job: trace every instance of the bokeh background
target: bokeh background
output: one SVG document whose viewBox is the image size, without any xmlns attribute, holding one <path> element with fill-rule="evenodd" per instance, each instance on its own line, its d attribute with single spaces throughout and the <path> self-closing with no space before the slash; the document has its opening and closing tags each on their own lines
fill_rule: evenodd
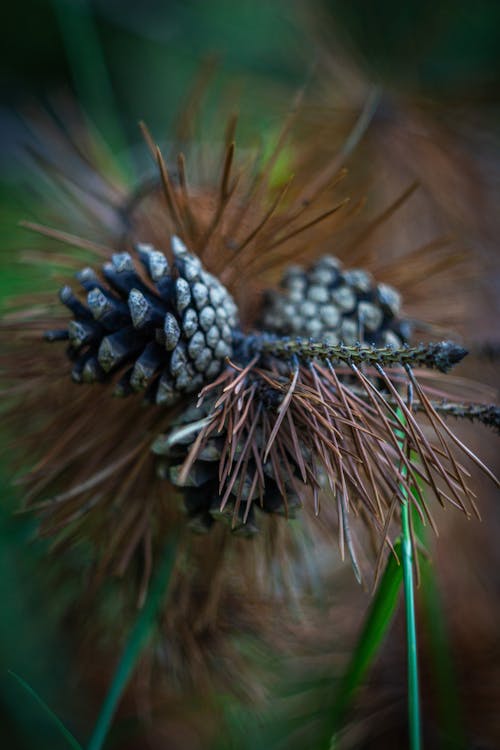
<svg viewBox="0 0 500 750">
<path fill-rule="evenodd" d="M 217 109 L 230 90 L 239 103 L 239 143 L 254 142 L 256 132 L 264 142 L 275 134 L 297 89 L 324 68 L 332 74 L 331 83 L 322 87 L 323 104 L 332 117 L 327 86 L 363 80 L 380 84 L 388 94 L 384 114 L 389 124 L 380 137 L 387 158 L 392 136 L 407 170 L 413 157 L 411 139 L 398 141 L 398 126 L 404 133 L 422 128 L 421 111 L 435 130 L 439 147 L 458 167 L 451 180 L 440 180 L 439 166 L 431 153 L 427 163 L 413 166 L 430 189 L 459 192 L 456 203 L 437 200 L 449 220 L 462 228 L 487 269 L 498 269 L 498 202 L 500 191 L 500 3 L 468 0 L 349 2 L 316 2 L 201 0 L 138 3 L 127 0 L 26 0 L 4 4 L 0 75 L 1 197 L 0 305 L 4 306 L 12 296 L 37 287 L 43 278 L 21 262 L 22 253 L 34 240 L 17 225 L 21 218 L 40 218 L 43 212 L 31 184 L 31 165 L 25 150 L 31 139 L 30 118 L 39 108 L 57 114 L 59 102 L 75 99 L 128 171 L 140 180 L 145 168 L 137 121 L 145 120 L 153 132 L 167 139 L 180 107 L 201 68 L 213 66 L 214 71 L 202 117 L 204 137 L 221 138 Z M 72 674 L 72 646 L 67 640 L 64 613 L 76 590 L 67 582 L 62 590 L 47 559 L 49 544 L 36 539 L 36 521 L 15 514 L 20 496 L 9 480 L 3 479 L 0 512 L 0 737 L 3 747 L 45 750 L 67 747 L 44 713 L 7 671 L 20 674 L 74 731 L 85 737 L 91 722 L 93 700 Z M 498 663 L 500 645 L 491 634 L 497 615 L 493 602 L 498 596 L 498 556 L 493 541 L 500 531 L 497 499 L 484 490 L 487 528 L 456 523 L 442 539 L 437 554 L 443 572 L 445 608 L 452 624 L 457 601 L 477 594 L 482 627 L 467 639 L 467 626 L 455 628 L 455 668 L 465 680 L 468 667 L 485 671 L 485 688 L 473 698 L 489 708 L 483 736 L 477 730 L 467 747 L 493 748 L 498 727 L 491 723 L 495 693 L 489 664 Z M 481 282 L 493 307 L 479 315 L 481 340 L 498 338 L 495 302 L 500 295 L 498 273 L 488 271 Z M 240 747 L 266 747 L 271 735 L 252 735 L 261 718 L 237 716 L 234 742 Z M 404 662 L 390 667 L 387 653 L 378 664 L 383 685 L 389 673 L 404 673 Z M 126 747 L 127 727 L 121 726 L 110 739 L 110 747 Z M 488 435 L 482 442 L 483 455 L 494 463 L 497 450 Z M 361 616 L 370 598 L 362 594 L 353 605 L 354 619 Z M 476 653 L 472 644 L 483 632 L 489 651 Z M 495 385 L 495 366 L 484 362 L 484 379 Z M 10 449 L 4 438 L 1 459 L 6 476 Z M 360 717 L 380 709 L 370 704 L 369 691 Z M 354 736 L 351 747 L 376 747 L 375 739 L 365 745 Z M 402 638 L 400 623 L 395 623 L 395 636 Z M 279 740 L 286 747 L 286 726 Z"/>
</svg>

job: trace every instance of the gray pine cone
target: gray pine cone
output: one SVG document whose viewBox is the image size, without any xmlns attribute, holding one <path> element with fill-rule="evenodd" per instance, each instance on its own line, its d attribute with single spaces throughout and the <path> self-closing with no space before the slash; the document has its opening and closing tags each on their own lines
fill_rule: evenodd
<svg viewBox="0 0 500 750">
<path fill-rule="evenodd" d="M 342 264 L 336 257 L 326 255 L 320 258 L 307 271 L 298 265 L 289 267 L 283 277 L 280 291 L 270 290 L 266 295 L 262 317 L 262 328 L 271 333 L 309 337 L 334 345 L 341 343 L 350 345 L 356 342 L 386 346 L 400 347 L 409 338 L 409 325 L 399 318 L 401 303 L 400 294 L 393 288 L 385 284 L 377 284 L 370 273 L 360 269 L 342 270 Z"/>
<path fill-rule="evenodd" d="M 201 406 L 188 408 L 172 422 L 172 426 L 168 433 L 157 438 L 152 447 L 153 452 L 159 456 L 158 473 L 183 489 L 183 501 L 191 529 L 198 533 L 207 533 L 215 521 L 221 521 L 230 526 L 234 535 L 250 537 L 258 532 L 258 512 L 273 513 L 293 518 L 301 503 L 292 480 L 288 483 L 286 505 L 276 481 L 270 460 L 262 467 L 266 477 L 266 490 L 262 497 L 254 490 L 251 507 L 247 517 L 245 517 L 247 501 L 252 490 L 251 483 L 246 479 L 242 488 L 237 480 L 232 487 L 230 499 L 222 510 L 219 492 L 219 463 L 226 434 L 217 434 L 208 440 L 190 470 L 184 483 L 180 485 L 179 476 L 185 459 L 193 443 L 208 420 L 214 406 L 214 400 L 205 400 Z M 254 473 L 255 468 L 252 459 L 248 467 L 247 477 Z M 234 457 L 237 461 L 243 446 L 238 442 Z M 255 434 L 255 441 L 261 448 L 261 435 Z M 238 495 L 240 499 L 240 507 L 235 511 Z M 294 461 L 290 460 L 291 468 Z"/>
<path fill-rule="evenodd" d="M 77 274 L 77 279 L 87 294 L 87 305 L 83 304 L 67 285 L 60 290 L 60 299 L 75 316 L 66 329 L 47 332 L 46 337 L 49 341 L 69 340 L 68 355 L 73 362 L 72 379 L 80 384 L 105 381 L 118 372 L 123 372 L 115 388 L 115 395 L 125 396 L 133 392 L 145 392 L 147 400 L 160 405 L 172 406 L 185 395 L 199 390 L 204 384 L 215 379 L 222 369 L 226 358 L 232 354 L 233 334 L 238 325 L 237 308 L 230 294 L 218 280 L 204 269 L 200 260 L 189 252 L 179 238 L 172 237 L 173 265 L 171 269 L 165 255 L 149 245 L 139 244 L 134 248 L 146 272 L 145 276 L 141 277 L 129 252 L 112 255 L 112 261 L 103 265 L 100 278 L 91 268 L 86 268 Z"/>
</svg>

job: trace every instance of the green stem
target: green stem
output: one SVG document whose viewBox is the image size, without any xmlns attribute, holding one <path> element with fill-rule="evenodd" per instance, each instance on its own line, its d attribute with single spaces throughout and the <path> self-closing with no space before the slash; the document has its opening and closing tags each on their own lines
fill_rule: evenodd
<svg viewBox="0 0 500 750">
<path fill-rule="evenodd" d="M 114 715 L 127 684 L 153 628 L 154 622 L 164 598 L 170 580 L 175 558 L 176 544 L 171 538 L 166 544 L 164 555 L 150 588 L 146 602 L 139 615 L 126 643 L 124 651 L 118 665 L 110 687 L 103 703 L 92 735 L 87 746 L 87 750 L 101 750 L 111 726 Z"/>
<path fill-rule="evenodd" d="M 414 553 L 411 538 L 409 516 L 410 509 L 408 499 L 401 508 L 402 530 L 402 553 L 406 622 L 408 661 L 408 706 L 409 718 L 410 750 L 421 750 L 421 731 L 417 643 L 413 567 L 414 563 L 413 558 Z"/>
<path fill-rule="evenodd" d="M 401 485 L 401 490 L 405 500 L 401 507 L 401 521 L 402 531 L 401 536 L 406 624 L 407 645 L 408 683 L 408 709 L 410 750 L 421 750 L 421 730 L 417 639 L 415 607 L 414 577 L 413 573 L 414 563 L 414 553 L 410 523 L 410 499 L 405 488 Z M 399 420 L 404 424 L 404 414 L 398 409 Z M 407 476 L 407 465 L 401 467 L 402 476 Z M 400 432 L 397 436 L 403 438 Z"/>
</svg>

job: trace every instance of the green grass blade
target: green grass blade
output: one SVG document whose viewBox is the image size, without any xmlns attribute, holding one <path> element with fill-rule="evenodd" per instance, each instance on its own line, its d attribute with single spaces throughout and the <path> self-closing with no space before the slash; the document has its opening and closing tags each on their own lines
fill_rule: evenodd
<svg viewBox="0 0 500 750">
<path fill-rule="evenodd" d="M 441 598 L 433 567 L 429 561 L 424 560 L 421 567 L 421 587 L 419 592 L 422 612 L 425 624 L 425 631 L 428 635 L 429 649 L 433 674 L 436 684 L 437 709 L 441 733 L 441 747 L 445 750 L 465 750 L 467 743 L 462 720 L 463 712 L 457 692 L 457 686 L 454 663 L 446 631 L 446 625 Z"/>
<path fill-rule="evenodd" d="M 66 727 L 60 719 L 27 682 L 15 672 L 11 670 L 7 671 L 22 687 L 34 700 L 38 704 L 52 724 L 67 741 L 69 746 L 70 746 L 75 750 L 82 750 L 82 746 Z"/>
<path fill-rule="evenodd" d="M 395 556 L 391 554 L 372 603 L 361 634 L 346 671 L 340 681 L 333 708 L 331 748 L 335 747 L 336 736 L 355 693 L 362 683 L 365 676 L 380 648 L 393 618 L 398 602 L 398 596 L 401 586 L 403 575 L 402 568 Z M 396 554 L 400 557 L 401 545 L 398 541 L 395 545 Z"/>
<path fill-rule="evenodd" d="M 175 560 L 176 543 L 170 538 L 165 547 L 164 554 L 150 588 L 146 602 L 139 614 L 127 641 L 121 658 L 119 662 L 111 684 L 103 704 L 91 737 L 87 746 L 87 750 L 100 750 L 103 746 L 112 723 L 114 715 L 127 684 L 153 628 L 154 622 L 164 598 L 169 583 Z"/>
<path fill-rule="evenodd" d="M 441 735 L 440 744 L 444 750 L 465 750 L 467 743 L 462 717 L 463 712 L 457 689 L 457 683 L 454 660 L 447 635 L 447 624 L 438 579 L 431 559 L 425 555 L 420 557 L 420 565 L 421 579 L 418 594 L 419 605 L 423 620 L 428 654 L 430 658 L 430 665 L 435 683 L 437 713 Z M 428 533 L 418 513 L 413 509 L 412 519 L 415 536 L 424 548 L 428 548 Z M 419 483 L 418 488 L 412 487 L 412 493 L 417 501 L 422 502 L 420 497 L 424 487 Z"/>
</svg>

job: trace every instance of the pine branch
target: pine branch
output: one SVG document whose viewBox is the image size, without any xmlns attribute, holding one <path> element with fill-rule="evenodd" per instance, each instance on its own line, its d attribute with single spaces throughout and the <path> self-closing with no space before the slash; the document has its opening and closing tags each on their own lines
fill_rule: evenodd
<svg viewBox="0 0 500 750">
<path fill-rule="evenodd" d="M 432 405 L 436 412 L 443 415 L 470 420 L 472 422 L 476 421 L 495 430 L 500 434 L 500 407 L 495 405 L 478 404 L 474 403 L 465 403 L 451 402 L 444 400 L 440 402 L 432 402 Z M 424 409 L 417 402 L 414 407 L 417 411 Z"/>
<path fill-rule="evenodd" d="M 332 345 L 319 341 L 288 337 L 274 337 L 263 335 L 248 338 L 244 343 L 251 353 L 267 353 L 279 359 L 314 359 L 326 361 L 339 361 L 358 365 L 365 364 L 386 367 L 402 366 L 425 367 L 446 373 L 466 356 L 467 350 L 453 342 L 448 341 L 410 346 L 406 345 L 400 348 L 386 347 L 381 348 L 361 346 L 360 344 L 348 345 L 342 344 Z"/>
<path fill-rule="evenodd" d="M 466 419 L 472 422 L 477 422 L 493 429 L 500 434 L 500 407 L 492 404 L 487 404 L 460 402 L 456 402 L 443 399 L 444 400 L 430 402 L 433 409 L 439 414 L 445 416 L 450 416 L 460 419 Z M 350 386 L 352 392 L 367 403 L 370 402 L 364 390 L 355 386 Z M 425 412 L 424 406 L 416 399 L 412 406 L 414 412 Z M 398 404 L 389 394 L 384 392 L 383 395 L 385 399 L 393 408 L 397 408 Z"/>
</svg>

